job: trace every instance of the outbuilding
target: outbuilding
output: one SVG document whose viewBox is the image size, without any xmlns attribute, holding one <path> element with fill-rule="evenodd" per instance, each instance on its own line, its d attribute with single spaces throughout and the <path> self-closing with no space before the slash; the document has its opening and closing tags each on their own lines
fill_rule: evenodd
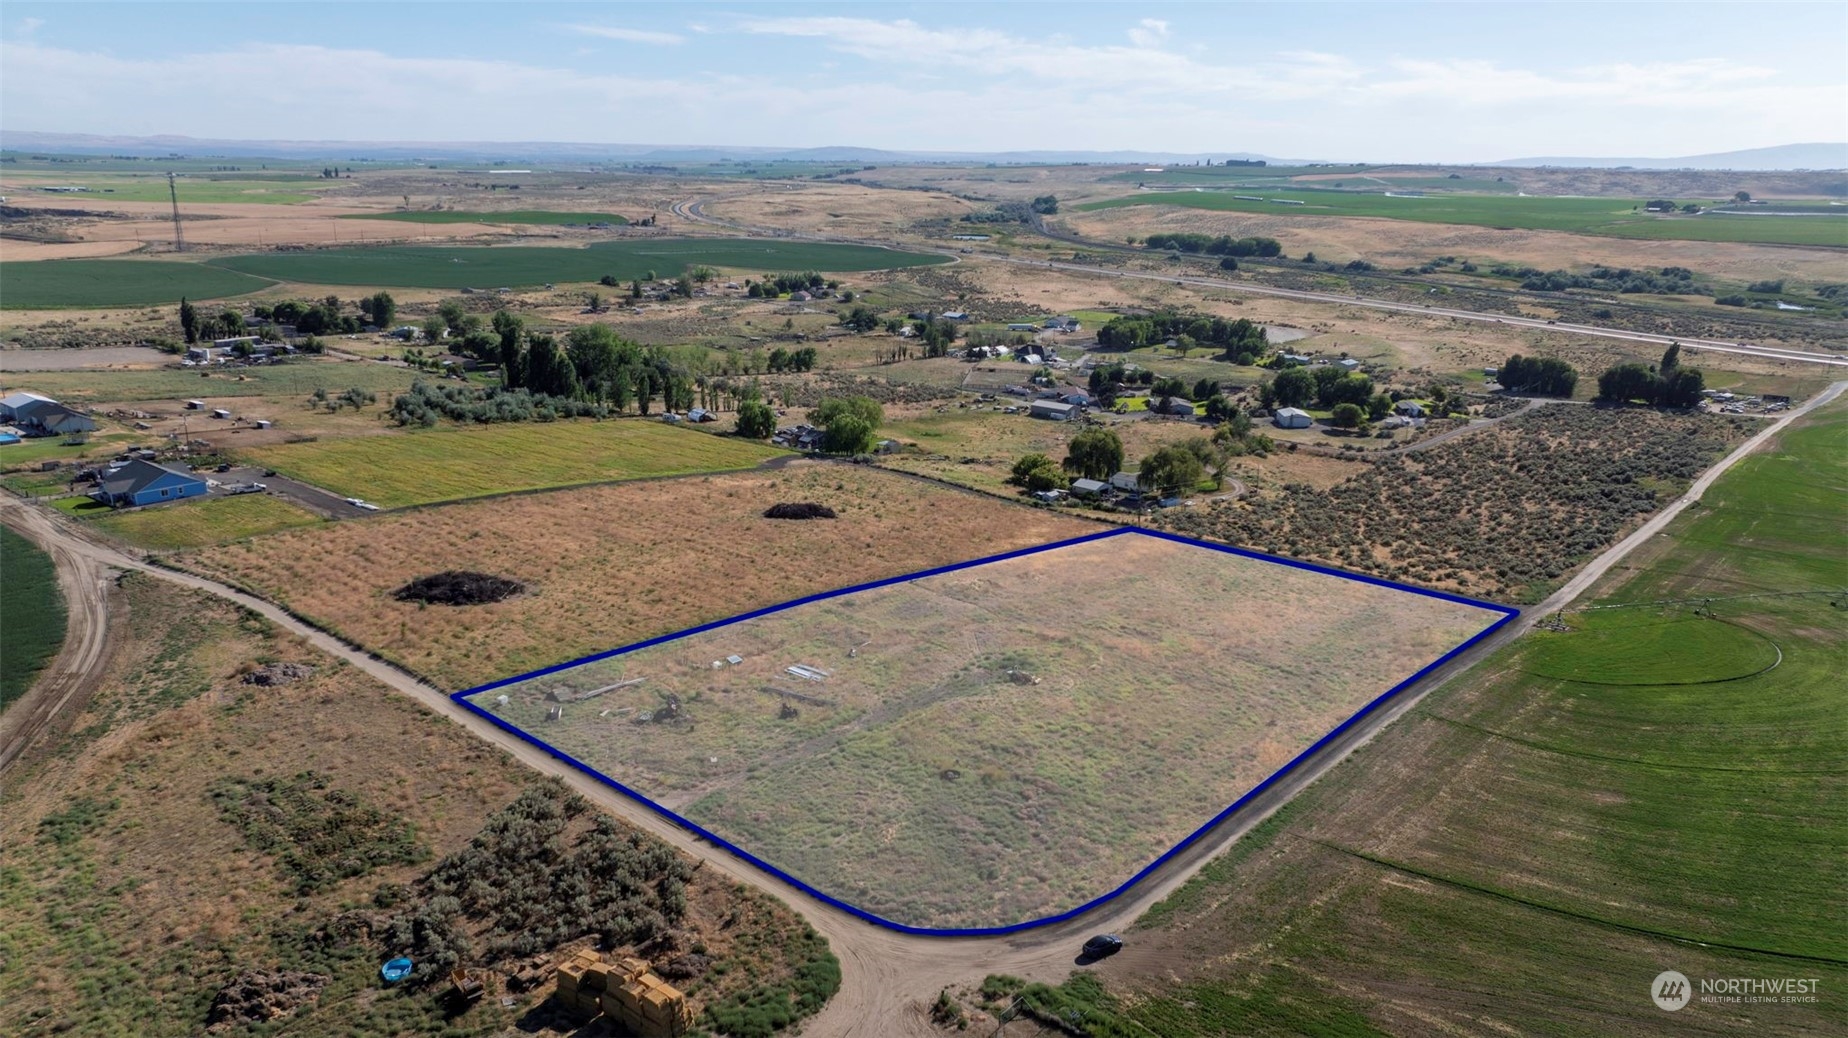
<svg viewBox="0 0 1848 1038">
<path fill-rule="evenodd" d="M 98 425 L 90 417 L 49 399 L 40 399 L 26 402 L 12 409 L 12 419 L 25 435 L 37 436 L 70 435 L 94 431 Z"/>
<path fill-rule="evenodd" d="M 1082 478 L 1073 481 L 1070 486 L 1071 493 L 1075 496 L 1090 498 L 1101 496 L 1108 488 L 1108 484 L 1097 480 Z"/>
<path fill-rule="evenodd" d="M 1031 403 L 1029 410 L 1029 416 L 1037 418 L 1043 418 L 1059 421 L 1068 421 L 1076 416 L 1078 409 L 1076 405 L 1059 402 L 1055 400 L 1042 400 Z"/>
<path fill-rule="evenodd" d="M 19 391 L 0 398 L 0 420 L 9 421 L 18 421 L 18 410 L 26 405 L 36 403 L 57 403 L 51 398 L 28 391 Z"/>
<path fill-rule="evenodd" d="M 1311 416 L 1305 411 L 1294 407 L 1283 407 L 1276 410 L 1273 415 L 1273 423 L 1279 428 L 1290 429 L 1309 428 L 1313 423 Z"/>
<path fill-rule="evenodd" d="M 1395 413 L 1409 417 L 1424 417 L 1425 410 L 1417 401 L 1403 400 L 1394 405 Z"/>
<path fill-rule="evenodd" d="M 1133 493 L 1139 489 L 1138 473 L 1129 471 L 1120 471 L 1111 475 L 1108 481 L 1109 486 L 1121 491 Z"/>
<path fill-rule="evenodd" d="M 104 474 L 97 490 L 90 495 L 96 500 L 115 507 L 138 506 L 205 495 L 208 489 L 205 480 L 186 471 L 141 460 L 131 460 L 111 469 Z"/>
</svg>

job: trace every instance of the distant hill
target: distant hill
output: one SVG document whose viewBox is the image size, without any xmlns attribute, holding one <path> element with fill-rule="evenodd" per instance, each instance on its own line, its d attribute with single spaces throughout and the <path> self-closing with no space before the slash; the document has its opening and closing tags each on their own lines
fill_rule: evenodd
<svg viewBox="0 0 1848 1038">
<path fill-rule="evenodd" d="M 1627 168 L 1650 170 L 1848 170 L 1848 143 L 1805 143 L 1727 152 L 1670 158 L 1641 158 L 1535 157 L 1484 163 L 1489 166 L 1530 168 L 1543 166 L 1598 169 Z"/>
<path fill-rule="evenodd" d="M 1124 150 L 1104 152 L 1080 151 L 945 152 L 888 150 L 847 146 L 784 148 L 737 146 L 682 146 L 618 143 L 544 142 L 333 141 L 203 139 L 181 136 L 117 136 L 0 130 L 0 150 L 51 154 L 268 158 L 354 160 L 501 162 L 535 161 L 692 163 L 726 161 L 788 161 L 867 164 L 919 162 L 1029 164 L 1093 163 L 1106 164 L 1219 162 L 1228 159 L 1263 160 L 1276 165 L 1303 165 L 1309 160 L 1281 159 L 1241 152 L 1181 153 Z"/>
</svg>

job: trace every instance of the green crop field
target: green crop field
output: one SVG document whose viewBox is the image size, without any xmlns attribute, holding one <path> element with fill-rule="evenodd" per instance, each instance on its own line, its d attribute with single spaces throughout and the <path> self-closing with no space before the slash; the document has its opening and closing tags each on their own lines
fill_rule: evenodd
<svg viewBox="0 0 1848 1038">
<path fill-rule="evenodd" d="M 93 519 L 93 525 L 114 537 L 144 549 L 175 550 L 216 544 L 323 521 L 317 516 L 285 500 L 262 493 L 201 498 L 158 507 L 103 514 Z"/>
<path fill-rule="evenodd" d="M 1100 993 L 1082 980 L 1034 996 L 1088 1002 L 1091 1035 L 1519 1033 L 1564 1036 L 1658 1033 L 1848 1033 L 1848 939 L 1841 892 L 1848 887 L 1848 731 L 1839 675 L 1848 643 L 1848 553 L 1841 550 L 1848 511 L 1848 405 L 1814 413 L 1718 481 L 1706 497 L 1592 588 L 1589 609 L 1566 613 L 1571 633 L 1535 630 L 1434 695 L 1141 919 L 1114 967 L 1133 976 Z M 1668 968 L 1690 977 L 1818 977 L 1817 1003 L 1692 1004 L 1669 1018 L 1649 1000 L 1650 980 Z M 1621 669 L 1626 685 L 1545 676 L 1593 661 Z M 1767 660 L 1766 642 L 1782 651 L 1775 668 L 1738 677 Z"/>
<path fill-rule="evenodd" d="M 347 216 L 342 218 L 378 220 L 430 224 L 480 223 L 534 225 L 581 225 L 595 223 L 626 224 L 628 219 L 619 215 L 600 213 L 585 213 L 527 210 L 494 212 L 441 210 L 437 211 L 409 211 Z"/>
<path fill-rule="evenodd" d="M 1131 206 L 1166 206 L 1293 217 L 1379 217 L 1420 222 L 1555 231 L 1638 238 L 1848 247 L 1848 213 L 1837 215 L 1748 216 L 1710 213 L 1698 215 L 1660 215 L 1631 210 L 1646 199 L 1542 197 L 1497 195 L 1431 195 L 1416 197 L 1327 190 L 1254 190 L 1242 193 L 1257 199 L 1239 198 L 1229 191 L 1172 191 L 1140 194 L 1079 205 L 1076 210 L 1090 211 Z M 1303 203 L 1294 206 L 1270 199 Z"/>
<path fill-rule="evenodd" d="M 1369 701 L 1503 617 L 1500 612 L 1146 536 L 1126 534 L 831 598 L 479 693 L 471 701 L 838 898 L 895 922 L 936 928 L 1010 925 L 1067 911 L 1113 889 Z M 826 676 L 804 678 L 786 669 L 801 663 Z M 546 721 L 549 706 L 563 700 L 563 717 Z"/>
<path fill-rule="evenodd" d="M 60 650 L 66 630 L 65 606 L 50 557 L 12 529 L 0 526 L 0 621 L 5 633 L 0 638 L 0 711 L 25 694 L 44 665 Z"/>
<path fill-rule="evenodd" d="M 215 177 L 193 175 L 179 177 L 175 186 L 180 205 L 238 203 L 294 204 L 310 200 L 315 196 L 306 189 L 311 185 L 331 182 L 308 176 L 264 178 L 231 176 Z M 79 174 L 67 179 L 39 177 L 18 186 L 35 197 L 57 198 L 90 205 L 112 202 L 169 202 L 171 197 L 168 182 L 164 174 L 142 176 L 102 176 Z M 42 186 L 82 186 L 91 190 L 67 193 L 42 191 Z"/>
<path fill-rule="evenodd" d="M 90 259 L 0 262 L 0 309 L 128 306 L 176 302 L 183 296 L 198 301 L 238 296 L 265 288 L 271 283 L 262 278 L 208 264 L 180 260 Z"/>
<path fill-rule="evenodd" d="M 135 370 L 35 372 L 17 379 L 20 386 L 58 399 L 89 404 L 122 401 L 232 397 L 300 398 L 303 404 L 318 387 L 335 396 L 351 387 L 377 393 L 381 398 L 407 390 L 420 373 L 410 369 L 374 363 L 298 357 L 287 362 L 220 372 L 178 368 Z M 0 449 L 0 464 L 14 456 L 8 453 L 33 444 Z"/>
<path fill-rule="evenodd" d="M 848 272 L 901 268 L 950 262 L 947 257 L 852 245 L 714 238 L 599 242 L 586 247 L 441 247 L 394 246 L 224 257 L 203 263 L 175 260 L 82 259 L 0 263 L 0 308 L 19 309 L 140 305 L 221 298 L 253 292 L 280 280 L 315 285 L 413 288 L 522 287 L 558 282 L 591 282 L 609 274 L 627 282 L 653 271 L 667 277 L 701 264 L 752 273 L 812 270 Z"/>
<path fill-rule="evenodd" d="M 212 261 L 225 269 L 271 279 L 312 284 L 436 288 L 523 286 L 557 282 L 589 282 L 610 275 L 624 281 L 645 276 L 649 270 L 670 277 L 693 265 L 702 264 L 753 273 L 813 270 L 844 272 L 907 267 L 949 262 L 945 257 L 850 245 L 715 238 L 711 239 L 660 239 L 600 242 L 581 249 L 554 247 L 389 247 L 233 257 Z"/>
<path fill-rule="evenodd" d="M 587 483 L 747 469 L 786 452 L 750 441 L 677 428 L 660 422 L 635 419 L 596 422 L 588 420 L 416 431 L 268 447 L 239 452 L 247 459 L 309 483 L 388 508 Z"/>
</svg>

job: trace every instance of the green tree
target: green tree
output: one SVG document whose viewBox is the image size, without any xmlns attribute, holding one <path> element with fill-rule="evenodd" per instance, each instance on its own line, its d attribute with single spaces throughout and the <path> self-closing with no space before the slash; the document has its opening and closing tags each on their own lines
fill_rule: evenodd
<svg viewBox="0 0 1848 1038">
<path fill-rule="evenodd" d="M 1096 480 L 1105 480 L 1123 468 L 1124 449 L 1118 433 L 1106 428 L 1094 427 L 1079 432 L 1068 445 L 1067 455 L 1062 464 L 1063 471 L 1078 477 Z"/>
<path fill-rule="evenodd" d="M 1392 397 L 1381 391 L 1369 398 L 1367 402 L 1367 416 L 1370 421 L 1377 421 L 1385 418 L 1391 414 L 1393 405 Z"/>
<path fill-rule="evenodd" d="M 1011 471 L 1010 481 L 1033 492 L 1038 492 L 1056 489 L 1063 489 L 1068 485 L 1066 476 L 1047 455 L 1035 453 L 1024 456 L 1016 462 Z"/>
<path fill-rule="evenodd" d="M 877 401 L 865 396 L 824 398 L 809 413 L 809 420 L 813 424 L 824 429 L 830 428 L 836 421 L 849 416 L 858 418 L 871 429 L 877 429 L 883 422 L 883 409 Z"/>
<path fill-rule="evenodd" d="M 1749 192 L 1741 190 L 1735 193 L 1733 197 L 1734 201 L 1742 203 L 1748 203 L 1752 200 Z"/>
<path fill-rule="evenodd" d="M 1237 259 L 1231 256 L 1225 256 L 1220 260 L 1219 265 L 1220 269 L 1227 271 L 1235 271 L 1239 269 L 1239 264 Z"/>
<path fill-rule="evenodd" d="M 1675 370 L 1679 363 L 1680 349 L 1679 343 L 1676 341 L 1671 343 L 1662 357 L 1658 367 L 1658 373 L 1665 377 Z"/>
<path fill-rule="evenodd" d="M 1357 403 L 1345 402 L 1336 405 L 1331 412 L 1331 422 L 1336 428 L 1353 429 L 1360 425 L 1367 415 Z"/>
<path fill-rule="evenodd" d="M 767 439 L 774 435 L 776 430 L 776 415 L 769 405 L 758 399 L 748 399 L 740 405 L 737 418 L 737 431 L 739 435 L 747 438 L 761 440 Z"/>
<path fill-rule="evenodd" d="M 1279 406 L 1300 407 L 1309 402 L 1315 394 L 1316 387 L 1314 378 L 1305 368 L 1293 367 L 1281 371 L 1269 385 L 1274 402 Z"/>
<path fill-rule="evenodd" d="M 1058 213 L 1058 199 L 1053 195 L 1036 196 L 1031 203 L 1031 208 L 1034 213 L 1044 215 L 1052 215 Z"/>
<path fill-rule="evenodd" d="M 183 296 L 179 309 L 179 319 L 187 344 L 194 344 L 198 342 L 199 336 L 199 317 L 196 308 Z"/>
<path fill-rule="evenodd" d="M 856 305 L 847 314 L 842 316 L 841 321 L 842 325 L 854 331 L 864 333 L 872 331 L 880 326 L 880 319 L 876 313 L 868 307 L 863 305 Z"/>
<path fill-rule="evenodd" d="M 1638 400 L 1653 405 L 1656 401 L 1658 386 L 1655 374 L 1640 363 L 1625 363 L 1612 366 L 1599 376 L 1599 398 L 1611 402 L 1628 402 Z"/>
<path fill-rule="evenodd" d="M 360 305 L 361 311 L 367 315 L 371 323 L 381 329 L 388 329 L 396 319 L 396 304 L 394 299 L 388 292 L 380 291 L 369 297 L 362 299 Z"/>
<path fill-rule="evenodd" d="M 829 453 L 854 455 L 869 453 L 874 449 L 875 426 L 857 413 L 841 413 L 826 425 L 823 438 L 823 449 Z"/>
<path fill-rule="evenodd" d="M 421 326 L 423 336 L 426 341 L 434 343 L 440 341 L 447 329 L 447 322 L 439 315 L 432 315 L 424 319 Z"/>
<path fill-rule="evenodd" d="M 1137 476 L 1138 486 L 1148 493 L 1163 497 L 1183 494 L 1194 489 L 1206 475 L 1206 466 L 1196 452 L 1185 445 L 1175 444 L 1161 448 L 1143 460 Z"/>
<path fill-rule="evenodd" d="M 491 325 L 499 340 L 498 357 L 502 372 L 503 385 L 508 388 L 515 388 L 524 385 L 521 343 L 523 332 L 523 323 L 520 318 L 505 310 L 499 310 L 493 316 Z"/>
</svg>

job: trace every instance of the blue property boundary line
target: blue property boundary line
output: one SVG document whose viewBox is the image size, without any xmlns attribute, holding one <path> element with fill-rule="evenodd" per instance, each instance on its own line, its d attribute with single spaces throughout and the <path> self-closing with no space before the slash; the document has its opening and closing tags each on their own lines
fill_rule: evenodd
<svg viewBox="0 0 1848 1038">
<path fill-rule="evenodd" d="M 476 715 L 618 791 L 668 821 L 824 903 L 882 928 L 911 935 L 951 937 L 1000 936 L 1057 924 L 1085 914 L 1123 895 L 1178 855 L 1385 704 L 1521 615 L 1515 608 L 1254 551 L 1136 527 L 1119 528 L 816 594 L 454 693 L 450 698 Z M 892 921 L 833 897 L 572 756 L 469 701 L 471 697 L 514 684 L 806 605 L 882 587 L 1120 536 L 1144 536 L 1327 575 L 1499 613 L 1500 618 L 1371 701 L 1113 890 L 1066 911 L 1034 920 L 997 927 L 943 928 L 919 927 Z"/>
</svg>

